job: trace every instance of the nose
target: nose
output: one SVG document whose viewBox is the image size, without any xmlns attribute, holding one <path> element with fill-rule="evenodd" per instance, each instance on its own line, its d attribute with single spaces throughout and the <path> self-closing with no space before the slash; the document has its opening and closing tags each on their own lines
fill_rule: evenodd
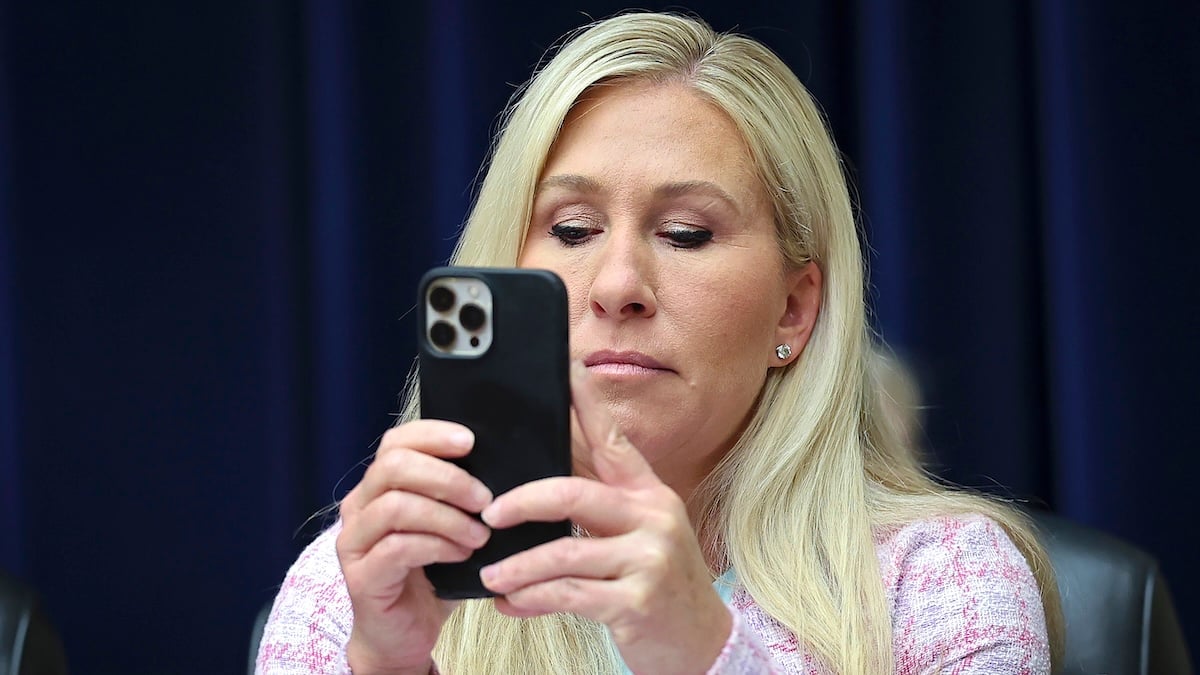
<svg viewBox="0 0 1200 675">
<path fill-rule="evenodd" d="M 589 293 L 589 301 L 593 315 L 621 320 L 652 317 L 657 309 L 654 291 L 653 253 L 637 233 L 623 228 L 614 228 L 599 252 Z"/>
</svg>

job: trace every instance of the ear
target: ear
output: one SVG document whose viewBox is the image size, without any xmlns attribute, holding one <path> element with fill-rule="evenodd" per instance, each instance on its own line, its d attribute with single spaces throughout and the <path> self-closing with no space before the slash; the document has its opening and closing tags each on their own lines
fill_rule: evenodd
<svg viewBox="0 0 1200 675">
<path fill-rule="evenodd" d="M 783 313 L 775 330 L 776 345 L 787 344 L 792 352 L 787 358 L 772 358 L 772 364 L 776 366 L 786 365 L 799 358 L 810 337 L 819 313 L 823 288 L 823 274 L 816 262 L 810 262 L 802 267 L 788 271 L 785 278 L 788 292 Z"/>
</svg>

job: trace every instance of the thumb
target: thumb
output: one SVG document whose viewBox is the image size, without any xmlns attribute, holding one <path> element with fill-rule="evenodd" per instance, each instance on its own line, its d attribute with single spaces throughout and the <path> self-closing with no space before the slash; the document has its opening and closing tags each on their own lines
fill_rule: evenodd
<svg viewBox="0 0 1200 675">
<path fill-rule="evenodd" d="M 573 404 L 576 418 L 590 457 L 591 468 L 597 479 L 606 484 L 630 488 L 649 487 L 660 483 L 653 469 L 612 418 L 606 405 L 586 368 L 578 361 L 573 361 L 571 368 L 571 385 Z"/>
</svg>

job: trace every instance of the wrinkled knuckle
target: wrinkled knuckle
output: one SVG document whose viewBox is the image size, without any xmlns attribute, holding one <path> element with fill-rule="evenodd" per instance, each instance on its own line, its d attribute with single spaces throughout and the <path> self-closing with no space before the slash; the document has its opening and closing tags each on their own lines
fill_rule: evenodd
<svg viewBox="0 0 1200 675">
<path fill-rule="evenodd" d="M 410 538 L 405 534 L 398 532 L 392 532 L 382 539 L 376 545 L 382 555 L 390 561 L 397 561 L 403 563 L 407 568 L 408 557 L 412 548 Z"/>
<path fill-rule="evenodd" d="M 408 456 L 410 452 L 408 449 L 398 447 L 385 454 L 377 457 L 375 464 L 381 470 L 385 472 L 389 475 L 395 475 L 403 471 L 411 461 Z"/>
<path fill-rule="evenodd" d="M 525 610 L 529 609 L 533 603 L 531 599 L 534 598 L 535 590 L 527 588 L 517 591 L 508 593 L 503 596 L 507 602 L 515 608 Z"/>
<path fill-rule="evenodd" d="M 404 445 L 404 438 L 406 434 L 406 430 L 404 426 L 399 426 L 388 429 L 383 435 L 380 442 L 378 453 L 382 454 Z"/>
<path fill-rule="evenodd" d="M 556 501 L 569 508 L 574 508 L 582 501 L 582 484 L 578 481 L 569 479 L 554 482 L 553 495 Z"/>
<path fill-rule="evenodd" d="M 559 569 L 573 569 L 583 556 L 579 540 L 575 538 L 568 538 L 560 542 L 553 550 L 552 563 Z"/>
<path fill-rule="evenodd" d="M 643 624 L 652 618 L 652 605 L 653 593 L 652 588 L 648 585 L 638 585 L 629 593 L 627 609 L 628 615 L 635 622 Z"/>
<path fill-rule="evenodd" d="M 447 462 L 438 462 L 433 470 L 428 488 L 430 496 L 441 501 L 446 501 L 452 494 L 468 492 L 469 488 L 469 477 L 455 466 Z"/>
<path fill-rule="evenodd" d="M 405 493 L 394 490 L 390 490 L 376 499 L 381 504 L 377 509 L 380 517 L 384 518 L 393 523 L 397 522 L 413 510 L 413 506 L 410 502 Z"/>
<path fill-rule="evenodd" d="M 653 532 L 669 536 L 673 534 L 678 528 L 678 520 L 671 514 L 660 509 L 651 509 L 642 516 L 642 526 Z"/>
<path fill-rule="evenodd" d="M 578 579 L 568 577 L 561 580 L 553 585 L 554 589 L 553 593 L 555 597 L 553 599 L 554 605 L 559 607 L 574 608 L 581 606 L 585 595 L 585 591 Z"/>
<path fill-rule="evenodd" d="M 656 544 L 647 546 L 643 552 L 643 567 L 646 571 L 650 572 L 653 578 L 660 578 L 665 576 L 669 572 L 671 556 L 664 546 Z"/>
<path fill-rule="evenodd" d="M 374 552 L 387 559 L 391 559 L 402 555 L 405 549 L 403 536 L 397 533 L 389 533 L 379 540 L 374 547 Z"/>
<path fill-rule="evenodd" d="M 447 542 L 443 560 L 447 562 L 462 562 L 468 559 L 472 555 L 473 551 L 469 549 Z"/>
<path fill-rule="evenodd" d="M 407 494 L 395 493 L 396 497 L 393 501 L 390 516 L 393 522 L 404 522 L 408 528 L 415 524 L 421 524 L 417 527 L 433 525 L 438 521 L 438 510 L 435 504 L 427 500 L 418 498 L 410 498 Z"/>
</svg>

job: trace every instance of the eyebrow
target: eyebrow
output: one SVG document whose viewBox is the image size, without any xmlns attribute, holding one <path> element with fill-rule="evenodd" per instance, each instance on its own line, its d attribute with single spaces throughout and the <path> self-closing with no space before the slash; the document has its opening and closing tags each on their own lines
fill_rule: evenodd
<svg viewBox="0 0 1200 675">
<path fill-rule="evenodd" d="M 709 181 L 684 181 L 668 183 L 660 186 L 654 191 L 657 197 L 664 198 L 697 195 L 708 196 L 722 201 L 736 213 L 740 214 L 741 210 L 736 200 L 718 185 Z"/>
<path fill-rule="evenodd" d="M 708 196 L 722 201 L 736 213 L 741 213 L 738 203 L 730 194 L 713 182 L 700 180 L 692 180 L 666 183 L 657 187 L 654 191 L 655 198 L 669 198 L 696 195 Z M 605 191 L 597 181 L 585 176 L 572 174 L 559 174 L 545 178 L 536 185 L 535 195 L 549 189 L 559 188 L 587 194 L 598 194 Z"/>
<path fill-rule="evenodd" d="M 603 192 L 599 183 L 590 178 L 584 176 L 571 174 L 558 174 L 544 179 L 537 184 L 535 191 L 535 195 L 552 188 L 562 188 L 590 194 Z"/>
</svg>

